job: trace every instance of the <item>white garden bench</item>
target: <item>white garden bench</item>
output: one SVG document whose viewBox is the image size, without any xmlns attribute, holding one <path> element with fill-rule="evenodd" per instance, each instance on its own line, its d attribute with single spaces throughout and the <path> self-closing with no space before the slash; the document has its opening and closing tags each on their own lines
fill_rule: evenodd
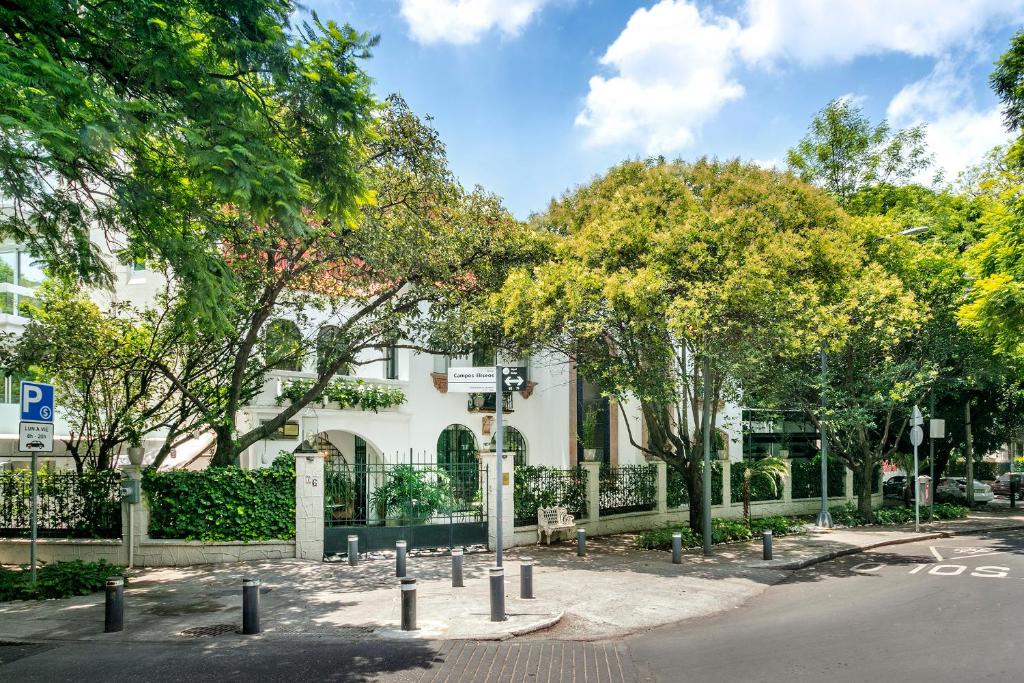
<svg viewBox="0 0 1024 683">
<path fill-rule="evenodd" d="M 571 538 L 571 534 L 575 529 L 575 521 L 573 516 L 568 513 L 566 508 L 560 507 L 544 508 L 542 507 L 537 509 L 537 520 L 538 544 L 542 541 L 545 533 L 547 536 L 547 544 L 550 545 L 553 535 L 558 532 L 563 531 L 569 532 Z"/>
</svg>

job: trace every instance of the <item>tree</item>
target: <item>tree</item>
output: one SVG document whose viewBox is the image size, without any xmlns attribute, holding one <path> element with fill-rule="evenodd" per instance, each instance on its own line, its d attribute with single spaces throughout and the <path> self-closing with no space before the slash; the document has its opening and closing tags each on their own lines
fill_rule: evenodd
<svg viewBox="0 0 1024 683">
<path fill-rule="evenodd" d="M 386 348 L 404 348 L 457 355 L 473 348 L 473 307 L 503 282 L 507 270 L 532 250 L 531 240 L 495 197 L 479 188 L 467 192 L 455 180 L 447 166 L 444 147 L 434 130 L 417 118 L 399 98 L 392 98 L 380 113 L 375 138 L 364 156 L 368 161 L 362 169 L 374 200 L 363 205 L 358 223 L 336 222 L 311 210 L 303 214 L 305 229 L 290 237 L 273 226 L 253 225 L 244 214 L 234 215 L 230 228 L 223 231 L 224 258 L 237 285 L 228 307 L 228 332 L 190 325 L 182 361 L 162 368 L 193 413 L 201 416 L 216 437 L 213 465 L 232 464 L 247 447 L 268 436 L 321 395 L 341 369 L 381 361 Z M 318 349 L 323 357 L 305 391 L 260 424 L 239 427 L 238 414 L 262 389 L 271 369 L 297 366 Z M 319 332 L 327 325 L 333 331 L 326 337 Z"/>
<path fill-rule="evenodd" d="M 690 525 L 696 528 L 700 513 L 704 429 L 717 430 L 721 400 L 738 396 L 739 388 L 773 380 L 762 358 L 807 354 L 829 323 L 820 315 L 822 292 L 845 271 L 848 251 L 838 227 L 846 217 L 827 197 L 790 176 L 732 162 L 701 161 L 695 163 L 629 162 L 613 168 L 604 177 L 563 197 L 533 222 L 549 239 L 550 259 L 534 267 L 514 270 L 501 293 L 492 299 L 509 341 L 522 347 L 543 347 L 566 353 L 577 365 L 579 373 L 617 401 L 621 411 L 639 402 L 648 439 L 630 429 L 629 440 L 643 452 L 661 459 L 682 474 L 690 497 Z M 705 427 L 700 401 L 706 384 L 713 398 Z"/>
<path fill-rule="evenodd" d="M 140 445 L 145 437 L 161 436 L 172 446 L 183 440 L 196 425 L 194 416 L 181 410 L 181 400 L 160 370 L 161 364 L 174 363 L 179 350 L 171 333 L 175 326 L 166 317 L 149 310 L 143 315 L 124 303 L 113 303 L 104 311 L 69 281 L 48 280 L 40 290 L 38 302 L 22 337 L 9 339 L 6 351 L 11 366 L 56 384 L 56 401 L 71 430 L 64 443 L 80 474 L 86 468 L 100 470 L 115 467 L 121 447 Z"/>
<path fill-rule="evenodd" d="M 288 22 L 298 6 L 290 0 L 197 0 L 112 2 L 16 0 L 0 9 L 0 193 L 12 208 L 0 214 L 0 237 L 23 243 L 54 272 L 104 284 L 110 275 L 92 238 L 95 227 L 126 260 L 142 257 L 170 266 L 179 282 L 183 316 L 221 323 L 228 319 L 235 279 L 218 246 L 239 221 L 274 227 L 285 238 L 301 238 L 308 229 L 304 209 L 338 225 L 355 224 L 359 205 L 368 200 L 359 168 L 375 110 L 367 76 L 357 65 L 375 41 L 349 28 L 317 20 L 295 28 Z"/>
<path fill-rule="evenodd" d="M 777 494 L 781 478 L 788 475 L 788 471 L 783 461 L 779 458 L 770 456 L 756 459 L 746 458 L 734 466 L 742 470 L 742 486 L 743 514 L 748 526 L 750 525 L 750 513 L 751 491 L 756 482 L 761 482 L 775 494 Z"/>
<path fill-rule="evenodd" d="M 894 131 L 885 120 L 874 126 L 861 110 L 850 98 L 839 98 L 832 101 L 813 118 L 805 136 L 787 155 L 788 167 L 802 180 L 816 185 L 831 193 L 844 208 L 856 193 L 871 185 L 905 182 L 930 165 L 924 142 L 925 132 L 923 125 Z"/>
</svg>

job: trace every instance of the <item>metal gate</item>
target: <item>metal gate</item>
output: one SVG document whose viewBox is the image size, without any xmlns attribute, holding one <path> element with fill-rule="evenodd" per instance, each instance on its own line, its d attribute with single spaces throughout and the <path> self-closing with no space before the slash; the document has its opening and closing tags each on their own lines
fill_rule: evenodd
<svg viewBox="0 0 1024 683">
<path fill-rule="evenodd" d="M 359 537 L 359 552 L 393 549 L 397 540 L 405 540 L 410 548 L 447 548 L 486 543 L 488 535 L 486 469 L 474 461 L 467 463 L 371 464 L 366 462 L 365 449 L 357 449 L 355 462 L 351 463 L 339 454 L 329 456 L 325 463 L 324 499 L 325 511 L 325 555 L 347 553 L 347 536 L 353 534 Z"/>
</svg>

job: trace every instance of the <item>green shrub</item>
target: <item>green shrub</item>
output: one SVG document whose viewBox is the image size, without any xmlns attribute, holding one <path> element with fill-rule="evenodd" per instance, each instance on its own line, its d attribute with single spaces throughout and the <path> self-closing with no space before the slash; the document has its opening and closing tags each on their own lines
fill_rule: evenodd
<svg viewBox="0 0 1024 683">
<path fill-rule="evenodd" d="M 201 471 L 174 470 L 161 472 L 151 469 L 144 471 L 142 484 L 150 505 L 149 535 L 153 538 L 213 541 L 289 540 L 295 538 L 295 483 L 294 456 L 283 452 L 269 468 L 246 470 L 236 467 L 214 467 Z"/>
<path fill-rule="evenodd" d="M 755 538 L 760 537 L 764 531 L 770 529 L 774 536 L 780 536 L 803 532 L 805 528 L 805 523 L 798 519 L 778 515 L 752 519 L 750 523 L 750 528 L 752 533 Z"/>
<path fill-rule="evenodd" d="M 436 513 L 446 513 L 454 507 L 449 476 L 443 468 L 429 471 L 419 470 L 410 465 L 400 465 L 389 470 L 387 480 L 376 488 L 372 494 L 371 501 L 380 519 L 390 518 L 406 521 L 424 520 Z"/>
<path fill-rule="evenodd" d="M 805 525 L 799 519 L 780 516 L 772 516 L 752 520 L 749 528 L 743 519 L 730 519 L 716 518 L 712 519 L 712 532 L 713 542 L 717 544 L 750 539 L 761 534 L 767 528 L 771 528 L 775 537 L 802 532 Z M 696 548 L 702 545 L 701 533 L 686 526 L 669 524 L 665 526 L 643 532 L 637 535 L 636 543 L 639 548 L 653 550 L 670 550 L 673 532 L 682 533 L 682 544 L 684 548 Z"/>
<path fill-rule="evenodd" d="M 37 581 L 34 587 L 31 583 L 29 570 L 25 567 L 18 570 L 8 570 L 0 568 L 0 602 L 13 600 L 50 599 L 87 595 L 103 589 L 107 578 L 114 576 L 124 576 L 124 568 L 111 564 L 104 560 L 96 562 L 86 562 L 76 560 L 43 565 L 37 569 Z"/>
<path fill-rule="evenodd" d="M 377 412 L 381 409 L 402 405 L 407 400 L 404 392 L 396 387 L 366 382 L 362 379 L 348 379 L 341 378 L 333 380 L 324 390 L 323 395 L 324 400 L 335 402 L 343 409 L 356 408 Z M 293 403 L 301 398 L 314 384 L 314 380 L 295 380 L 284 385 L 276 399 L 277 404 Z"/>
<path fill-rule="evenodd" d="M 689 496 L 683 476 L 679 471 L 672 467 L 667 467 L 667 504 L 669 509 L 689 505 Z M 721 461 L 712 460 L 712 476 L 711 480 L 712 490 L 712 505 L 721 505 L 723 501 L 723 482 Z"/>
<path fill-rule="evenodd" d="M 913 507 L 885 507 L 874 510 L 874 524 L 885 526 L 895 526 L 913 523 L 915 516 Z M 834 525 L 848 527 L 865 525 L 866 521 L 856 506 L 849 502 L 844 505 L 830 508 Z M 958 519 L 965 518 L 969 512 L 968 508 L 958 505 L 943 503 L 936 503 L 934 507 L 935 519 Z M 921 506 L 920 511 L 921 519 L 927 519 L 928 511 L 927 506 Z"/>
</svg>

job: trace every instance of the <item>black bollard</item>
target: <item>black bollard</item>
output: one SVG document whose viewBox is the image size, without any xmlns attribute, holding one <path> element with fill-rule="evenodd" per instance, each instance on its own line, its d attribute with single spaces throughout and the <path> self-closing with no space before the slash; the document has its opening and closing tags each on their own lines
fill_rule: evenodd
<svg viewBox="0 0 1024 683">
<path fill-rule="evenodd" d="M 401 589 L 401 630 L 406 631 L 416 630 L 416 579 L 412 577 L 403 577 L 400 579 Z"/>
<path fill-rule="evenodd" d="M 771 528 L 763 531 L 763 560 L 767 561 L 772 560 L 773 554 L 773 534 Z"/>
<path fill-rule="evenodd" d="M 504 593 L 504 571 L 503 567 L 495 567 L 489 568 L 490 590 L 490 619 L 494 622 L 502 621 L 506 620 L 505 612 Z"/>
<path fill-rule="evenodd" d="M 406 576 L 406 559 L 407 543 L 404 539 L 396 542 L 396 576 L 400 578 Z"/>
<path fill-rule="evenodd" d="M 672 538 L 672 564 L 681 564 L 682 560 L 682 537 L 681 532 L 674 532 Z"/>
<path fill-rule="evenodd" d="M 347 535 L 348 549 L 348 564 L 355 567 L 358 563 L 358 535 Z"/>
<path fill-rule="evenodd" d="M 1016 505 L 1016 494 L 1019 487 L 1019 483 L 1016 477 L 1010 476 L 1010 507 L 1015 509 Z"/>
<path fill-rule="evenodd" d="M 242 599 L 242 633 L 248 635 L 260 634 L 259 596 L 260 582 L 258 578 L 243 578 Z"/>
<path fill-rule="evenodd" d="M 534 599 L 533 584 L 533 560 L 529 558 L 523 558 L 521 562 L 520 587 L 520 595 L 521 599 Z"/>
<path fill-rule="evenodd" d="M 105 586 L 105 619 L 104 632 L 107 633 L 123 631 L 124 592 L 124 582 L 123 577 L 111 577 L 107 579 Z"/>
<path fill-rule="evenodd" d="M 451 550 L 452 564 L 452 587 L 464 587 L 463 570 L 463 549 L 459 548 Z"/>
<path fill-rule="evenodd" d="M 586 555 L 586 530 L 582 528 L 577 530 L 577 556 L 582 557 Z"/>
</svg>

